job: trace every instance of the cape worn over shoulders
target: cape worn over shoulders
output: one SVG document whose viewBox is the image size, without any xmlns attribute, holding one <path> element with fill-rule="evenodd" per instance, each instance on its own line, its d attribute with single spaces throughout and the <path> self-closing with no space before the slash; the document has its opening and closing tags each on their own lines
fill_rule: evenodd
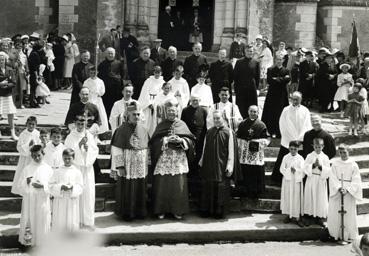
<svg viewBox="0 0 369 256">
<path fill-rule="evenodd" d="M 139 124 L 135 125 L 128 123 L 123 123 L 114 133 L 111 141 L 111 145 L 122 149 L 144 149 L 148 148 L 149 136 L 147 131 L 144 127 L 143 125 Z M 131 140 L 134 135 L 135 139 L 135 145 L 132 145 L 132 141 Z"/>
</svg>

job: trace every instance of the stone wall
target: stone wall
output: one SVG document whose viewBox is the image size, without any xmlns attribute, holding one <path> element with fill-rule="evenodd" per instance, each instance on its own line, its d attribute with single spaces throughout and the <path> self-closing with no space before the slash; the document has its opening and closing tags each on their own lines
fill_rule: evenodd
<svg viewBox="0 0 369 256">
<path fill-rule="evenodd" d="M 274 12 L 274 22 L 273 33 L 275 46 L 277 46 L 280 41 L 284 41 L 288 45 L 295 47 L 302 47 L 311 48 L 315 46 L 316 38 L 316 29 L 317 25 L 316 21 L 317 13 L 317 1 L 315 0 L 296 1 L 284 0 L 278 0 L 275 5 Z"/>
<path fill-rule="evenodd" d="M 254 38 L 259 34 L 267 37 L 271 41 L 273 41 L 273 25 L 274 21 L 273 17 L 274 9 L 274 0 L 249 0 L 248 9 L 248 42 L 254 41 Z"/>
<path fill-rule="evenodd" d="M 368 20 L 369 14 L 369 10 L 364 1 L 330 1 L 326 0 L 319 3 L 318 20 L 322 21 L 322 28 L 317 31 L 318 36 L 320 37 L 325 45 L 335 48 L 342 49 L 347 53 L 351 41 L 352 29 L 352 23 L 354 16 L 356 23 L 361 51 L 369 51 L 369 42 L 366 37 L 369 33 L 369 24 Z"/>
</svg>

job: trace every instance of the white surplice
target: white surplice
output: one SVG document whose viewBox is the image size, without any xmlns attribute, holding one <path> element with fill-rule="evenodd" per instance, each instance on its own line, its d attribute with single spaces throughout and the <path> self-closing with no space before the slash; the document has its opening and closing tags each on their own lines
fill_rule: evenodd
<svg viewBox="0 0 369 256">
<path fill-rule="evenodd" d="M 280 208 L 282 212 L 282 214 L 286 214 L 290 217 L 299 218 L 303 213 L 303 184 L 302 180 L 305 175 L 304 170 L 304 160 L 302 156 L 297 153 L 294 157 L 289 153 L 283 158 L 280 170 L 283 176 L 282 182 L 281 193 L 281 204 Z M 293 167 L 297 172 L 292 173 L 291 168 Z"/>
<path fill-rule="evenodd" d="M 341 215 L 339 212 L 341 209 L 341 194 L 339 190 L 342 186 L 342 177 L 343 179 L 343 188 L 347 189 L 347 194 L 344 195 L 344 209 L 346 212 L 344 216 L 344 240 L 355 239 L 358 237 L 357 210 L 356 205 L 358 201 L 362 200 L 362 192 L 360 171 L 357 163 L 349 159 L 349 160 L 344 161 L 340 159 L 334 159 L 332 165 L 332 172 L 329 181 L 330 196 L 327 225 L 330 235 L 336 239 L 342 239 L 341 226 Z"/>
<path fill-rule="evenodd" d="M 74 163 L 77 168 L 81 171 L 83 177 L 83 181 L 84 187 L 83 192 L 80 197 L 80 221 L 82 225 L 89 226 L 94 226 L 95 197 L 95 178 L 93 164 L 98 156 L 99 150 L 93 135 L 89 132 L 86 133 L 88 141 L 88 148 L 87 153 L 83 146 L 80 149 L 79 143 L 85 135 L 85 132 L 78 132 L 77 130 L 73 130 L 67 137 L 65 141 L 65 146 L 68 148 L 72 148 L 75 152 L 75 159 Z"/>
<path fill-rule="evenodd" d="M 89 102 L 94 104 L 96 105 L 98 109 L 101 122 L 99 133 L 103 133 L 109 130 L 107 114 L 101 97 L 105 94 L 105 87 L 104 82 L 99 78 L 97 77 L 93 79 L 89 78 L 83 83 L 83 87 L 85 87 L 89 88 L 90 93 Z"/>
<path fill-rule="evenodd" d="M 52 205 L 52 230 L 59 232 L 70 232 L 77 231 L 80 226 L 80 219 L 79 198 L 83 191 L 83 179 L 81 171 L 74 166 L 68 167 L 63 166 L 55 171 L 50 181 L 50 191 L 54 198 Z M 62 185 L 67 185 L 72 186 L 72 190 L 68 191 L 62 191 L 61 188 Z"/>
<path fill-rule="evenodd" d="M 21 194 L 21 189 L 20 187 L 22 182 L 21 179 L 23 170 L 26 166 L 32 162 L 29 143 L 33 140 L 34 144 L 32 145 L 41 144 L 39 130 L 35 129 L 31 132 L 30 132 L 26 129 L 21 132 L 17 144 L 17 149 L 20 155 L 19 158 L 13 181 L 12 188 L 11 192 L 14 194 Z"/>
<path fill-rule="evenodd" d="M 315 217 L 326 218 L 328 213 L 328 204 L 327 181 L 331 172 L 330 161 L 327 155 L 322 152 L 318 154 L 314 151 L 306 157 L 304 165 L 304 170 L 307 177 L 305 185 L 304 196 L 304 213 Z M 315 162 L 317 158 L 322 168 L 321 172 L 318 168 L 313 168 L 312 166 Z"/>
<path fill-rule="evenodd" d="M 19 236 L 19 242 L 26 245 L 25 237 L 26 229 L 29 226 L 32 236 L 31 243 L 33 246 L 42 244 L 50 230 L 51 220 L 50 191 L 49 193 L 49 182 L 53 174 L 53 171 L 50 166 L 43 162 L 39 163 L 33 161 L 22 170 L 21 182 L 22 208 L 21 212 Z M 45 187 L 41 188 L 35 188 L 31 185 L 34 181 L 40 183 Z M 30 184 L 27 184 L 27 177 L 32 177 Z"/>
<path fill-rule="evenodd" d="M 191 91 L 191 95 L 197 95 L 201 99 L 198 105 L 209 108 L 214 104 L 211 87 L 208 85 L 204 83 L 205 84 L 199 84 L 199 83 L 192 87 Z"/>
<path fill-rule="evenodd" d="M 156 109 L 155 107 L 151 108 L 149 106 L 154 104 L 158 95 L 162 93 L 162 87 L 165 82 L 162 76 L 161 76 L 157 79 L 156 80 L 155 76 L 150 76 L 144 83 L 138 101 L 144 115 L 145 121 L 144 119 L 144 124 L 150 135 L 151 136 L 156 126 L 155 124 L 157 120 L 156 115 Z"/>
<path fill-rule="evenodd" d="M 228 102 L 225 103 L 221 102 L 216 103 L 210 107 L 207 117 L 207 129 L 209 129 L 214 126 L 213 115 L 214 111 L 219 111 L 222 113 L 228 127 L 235 131 L 237 130 L 238 126 L 242 121 L 243 119 L 241 114 L 237 105 L 232 103 L 228 101 Z"/>
<path fill-rule="evenodd" d="M 310 111 L 306 107 L 302 105 L 296 107 L 291 104 L 283 109 L 282 113 L 279 120 L 279 124 L 281 135 L 281 145 L 286 148 L 288 148 L 291 141 L 303 141 L 304 134 L 312 128 L 311 123 Z"/>
<path fill-rule="evenodd" d="M 189 86 L 187 82 L 184 78 L 180 77 L 180 79 L 176 79 L 174 76 L 168 83 L 170 83 L 172 86 L 172 91 L 176 97 L 176 98 L 179 103 L 180 109 L 179 116 L 181 116 L 181 113 L 184 108 L 188 105 L 190 98 L 190 91 Z"/>
<path fill-rule="evenodd" d="M 127 106 L 132 102 L 137 102 L 136 100 L 132 99 L 127 100 L 127 102 L 124 98 L 120 100 L 115 102 L 111 111 L 110 117 L 109 118 L 109 122 L 111 126 L 112 134 L 114 134 L 114 132 L 123 122 L 127 121 L 127 117 L 126 112 Z"/>
<path fill-rule="evenodd" d="M 66 148 L 63 143 L 59 143 L 56 147 L 52 142 L 53 141 L 49 141 L 46 145 L 44 149 L 44 154 L 45 152 L 44 158 L 44 162 L 46 163 L 53 168 L 54 172 L 57 168 L 58 170 L 64 164 L 62 154 L 63 152 Z"/>
</svg>

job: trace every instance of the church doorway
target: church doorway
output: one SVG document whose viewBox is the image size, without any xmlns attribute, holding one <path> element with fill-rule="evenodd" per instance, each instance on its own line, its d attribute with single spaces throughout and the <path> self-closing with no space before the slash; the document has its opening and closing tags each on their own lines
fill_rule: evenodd
<svg viewBox="0 0 369 256">
<path fill-rule="evenodd" d="M 172 45 L 176 46 L 178 50 L 191 50 L 193 42 L 199 41 L 202 42 L 204 51 L 208 51 L 211 49 L 213 38 L 214 4 L 214 0 L 160 0 L 159 8 L 158 38 L 163 39 L 163 47 L 167 48 L 168 46 Z M 167 6 L 171 6 L 170 14 L 165 10 Z"/>
</svg>

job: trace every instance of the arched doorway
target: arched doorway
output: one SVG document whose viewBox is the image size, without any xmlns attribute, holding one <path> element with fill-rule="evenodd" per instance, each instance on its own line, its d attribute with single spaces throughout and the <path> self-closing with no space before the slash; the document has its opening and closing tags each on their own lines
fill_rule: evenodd
<svg viewBox="0 0 369 256">
<path fill-rule="evenodd" d="M 202 35 L 203 47 L 203 51 L 209 51 L 211 48 L 213 40 L 214 4 L 214 0 L 160 0 L 159 9 L 158 37 L 163 39 L 163 46 L 167 47 L 170 45 L 175 45 L 180 50 L 191 50 L 190 34 L 193 30 L 194 16 L 195 9 L 199 14 L 200 31 Z M 169 27 L 169 16 L 165 11 L 165 6 L 171 6 L 171 14 L 172 28 Z"/>
</svg>

